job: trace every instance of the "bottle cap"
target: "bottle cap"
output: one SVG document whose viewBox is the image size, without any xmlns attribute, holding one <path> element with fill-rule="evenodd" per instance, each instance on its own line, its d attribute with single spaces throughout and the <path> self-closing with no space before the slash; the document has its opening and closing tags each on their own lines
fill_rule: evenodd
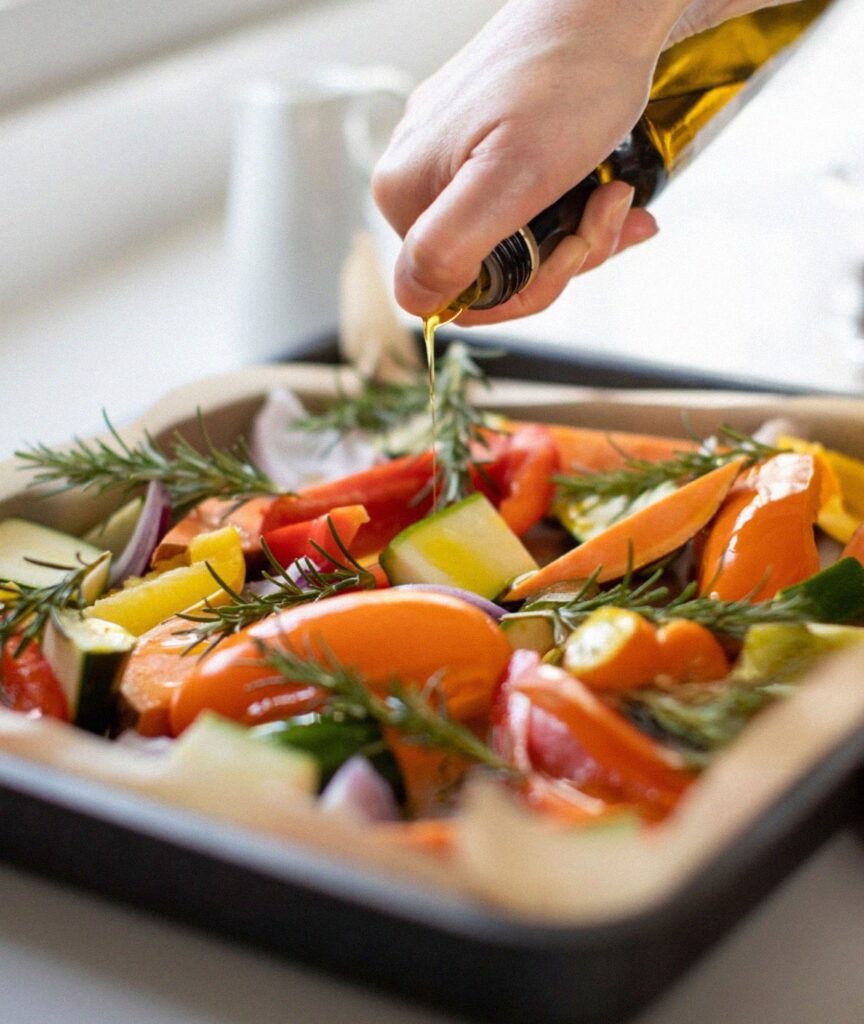
<svg viewBox="0 0 864 1024">
<path fill-rule="evenodd" d="M 538 246 L 530 229 L 525 227 L 500 242 L 484 260 L 479 280 L 481 287 L 480 294 L 470 307 L 474 309 L 486 309 L 502 304 L 524 289 L 532 280 L 539 266 L 540 260 Z"/>
</svg>

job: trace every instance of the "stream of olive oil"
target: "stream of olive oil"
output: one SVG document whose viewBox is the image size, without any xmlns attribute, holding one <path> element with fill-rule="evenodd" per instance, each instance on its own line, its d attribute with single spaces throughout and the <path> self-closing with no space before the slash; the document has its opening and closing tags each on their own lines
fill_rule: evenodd
<svg viewBox="0 0 864 1024">
<path fill-rule="evenodd" d="M 464 302 L 462 296 L 448 305 L 423 318 L 423 333 L 427 363 L 429 402 L 432 430 L 432 485 L 433 511 L 438 506 L 437 479 L 437 405 L 434 340 L 438 328 L 452 322 L 467 309 L 474 297 L 473 295 Z"/>
</svg>

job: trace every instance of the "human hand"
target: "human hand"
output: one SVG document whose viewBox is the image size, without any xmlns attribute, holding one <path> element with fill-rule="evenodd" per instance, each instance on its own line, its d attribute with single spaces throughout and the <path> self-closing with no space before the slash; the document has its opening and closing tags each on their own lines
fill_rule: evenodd
<svg viewBox="0 0 864 1024">
<path fill-rule="evenodd" d="M 739 12 L 765 5 L 747 0 L 656 0 L 649 4 L 623 0 L 510 0 L 467 46 L 415 91 L 373 178 L 373 191 L 381 211 L 404 240 L 395 270 L 395 297 L 407 311 L 423 316 L 443 306 L 475 280 L 481 262 L 499 241 L 516 231 L 590 173 L 628 133 L 645 108 L 657 56 L 673 37 L 681 38 Z M 598 187 L 588 203 L 577 234 L 565 239 L 541 268 L 532 284 L 511 300 L 488 311 L 467 311 L 459 321 L 465 325 L 503 321 L 541 311 L 554 301 L 572 277 L 600 265 L 613 254 L 654 236 L 658 226 L 649 212 L 631 208 L 633 189 L 620 181 Z"/>
</svg>

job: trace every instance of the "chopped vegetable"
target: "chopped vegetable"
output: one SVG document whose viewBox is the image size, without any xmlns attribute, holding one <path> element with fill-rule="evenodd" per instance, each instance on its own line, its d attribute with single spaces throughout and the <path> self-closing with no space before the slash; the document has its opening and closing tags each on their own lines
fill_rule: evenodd
<svg viewBox="0 0 864 1024">
<path fill-rule="evenodd" d="M 398 535 L 381 555 L 381 563 L 391 584 L 418 583 L 435 583 L 462 588 L 491 599 L 500 594 L 514 577 L 537 568 L 536 563 L 507 523 L 482 494 L 476 494 L 431 514 Z"/>
<path fill-rule="evenodd" d="M 744 463 L 742 458 L 723 465 L 687 484 L 665 498 L 620 521 L 560 558 L 515 584 L 506 597 L 510 601 L 522 600 L 553 584 L 569 580 L 585 579 L 596 573 L 596 582 L 620 578 L 631 568 L 638 568 L 656 561 L 683 545 L 709 522 L 716 512 Z"/>
<path fill-rule="evenodd" d="M 286 568 L 299 559 L 309 559 L 319 571 L 330 572 L 346 551 L 350 552 L 357 533 L 370 518 L 363 505 L 350 505 L 337 507 L 314 519 L 288 525 L 265 532 L 262 539 L 269 551 L 280 565 Z"/>
<path fill-rule="evenodd" d="M 301 656 L 330 659 L 353 669 L 386 694 L 393 676 L 408 686 L 424 687 L 433 677 L 450 714 L 458 721 L 487 713 L 493 690 L 509 660 L 510 646 L 500 629 L 484 613 L 459 600 L 441 595 L 392 589 L 343 595 L 279 613 L 227 639 L 200 663 L 174 694 L 171 713 L 173 732 L 180 733 L 207 707 L 229 718 L 252 723 L 285 716 L 282 701 L 296 696 L 299 704 L 294 715 L 317 709 L 323 697 L 318 688 L 272 681 L 274 672 L 261 658 L 260 642 L 270 643 Z"/>
<path fill-rule="evenodd" d="M 820 491 L 818 467 L 813 456 L 783 453 L 755 466 L 736 484 L 708 530 L 699 572 L 700 592 L 725 600 L 748 599 L 752 601 L 766 600 L 782 589 L 805 579 L 819 570 L 819 558 L 813 531 Z"/>
<path fill-rule="evenodd" d="M 649 683 L 665 668 L 655 628 L 650 623 L 635 612 L 608 606 L 592 612 L 567 640 L 563 650 L 563 668 L 593 689 L 602 690 L 627 689 Z"/>
<path fill-rule="evenodd" d="M 50 666 L 36 643 L 31 641 L 21 648 L 18 638 L 14 637 L 2 643 L 2 702 L 14 710 L 26 713 L 33 717 L 48 716 L 65 721 L 69 720 L 68 706 L 61 687 Z"/>
<path fill-rule="evenodd" d="M 611 775 L 620 792 L 632 800 L 652 803 L 669 811 L 692 780 L 679 756 L 660 747 L 604 703 L 583 684 L 560 668 L 539 664 L 538 656 L 523 652 L 517 652 L 507 685 L 559 720 L 596 767 L 590 771 L 601 776 L 608 786 L 612 783 Z"/>
<path fill-rule="evenodd" d="M 46 628 L 42 646 L 42 652 L 64 693 L 71 720 L 79 727 L 100 734 L 106 734 L 115 722 L 117 690 L 120 672 L 136 639 L 118 624 L 94 618 L 85 618 L 79 611 L 55 610 Z"/>
<path fill-rule="evenodd" d="M 549 424 L 548 428 L 558 450 L 561 472 L 567 474 L 577 474 L 609 472 L 623 468 L 629 459 L 649 462 L 658 462 L 671 459 L 682 452 L 692 451 L 699 447 L 698 442 L 682 439 L 622 432 L 612 432 L 578 427 Z"/>
<path fill-rule="evenodd" d="M 729 661 L 723 648 L 711 631 L 701 624 L 690 620 L 674 618 L 658 627 L 656 635 L 659 648 L 660 669 L 659 674 L 677 682 L 718 680 L 726 677 L 730 669 Z"/>
<path fill-rule="evenodd" d="M 268 508 L 261 525 L 261 532 L 266 535 L 281 527 L 323 516 L 340 506 L 363 505 L 370 519 L 359 531 L 352 549 L 356 557 L 379 553 L 403 529 L 422 518 L 432 508 L 431 483 L 434 463 L 430 452 L 420 456 L 407 456 L 387 462 L 340 480 L 311 486 L 300 491 L 297 495 L 278 498 Z"/>
<path fill-rule="evenodd" d="M 94 565 L 98 562 L 104 566 L 105 572 L 101 580 L 101 587 L 105 584 L 108 569 L 107 560 L 101 561 L 104 550 L 70 535 L 20 518 L 9 518 L 0 522 L 0 582 L 17 584 L 24 589 L 47 589 L 61 584 L 71 571 L 78 571 L 84 564 Z M 91 600 L 99 595 L 99 585 L 95 580 L 91 580 L 87 596 Z"/>
<path fill-rule="evenodd" d="M 117 623 L 136 636 L 140 636 L 166 618 L 188 609 L 204 601 L 215 603 L 225 591 L 214 577 L 213 572 L 234 591 L 242 590 L 245 573 L 245 565 L 238 532 L 232 525 L 209 534 L 202 534 L 190 541 L 189 556 L 191 564 L 128 583 L 125 587 L 100 599 L 85 611 L 87 615 Z"/>
<path fill-rule="evenodd" d="M 151 482 L 148 486 L 145 500 L 136 523 L 125 546 L 112 562 L 109 578 L 109 585 L 115 586 L 130 577 L 140 576 L 145 573 L 151 557 L 170 520 L 170 502 L 168 494 L 164 487 L 158 482 Z"/>
</svg>

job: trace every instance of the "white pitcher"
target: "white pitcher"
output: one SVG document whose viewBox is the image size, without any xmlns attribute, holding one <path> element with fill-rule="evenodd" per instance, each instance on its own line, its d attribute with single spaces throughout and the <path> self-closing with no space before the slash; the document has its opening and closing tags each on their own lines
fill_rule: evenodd
<svg viewBox="0 0 864 1024">
<path fill-rule="evenodd" d="M 405 74 L 392 67 L 334 68 L 296 73 L 289 78 L 249 84 L 240 94 L 227 212 L 227 244 L 229 279 L 233 294 L 235 338 L 245 361 L 259 361 L 287 356 L 335 334 L 338 320 L 339 273 L 353 234 L 362 223 L 372 168 L 403 108 L 411 83 Z"/>
</svg>

